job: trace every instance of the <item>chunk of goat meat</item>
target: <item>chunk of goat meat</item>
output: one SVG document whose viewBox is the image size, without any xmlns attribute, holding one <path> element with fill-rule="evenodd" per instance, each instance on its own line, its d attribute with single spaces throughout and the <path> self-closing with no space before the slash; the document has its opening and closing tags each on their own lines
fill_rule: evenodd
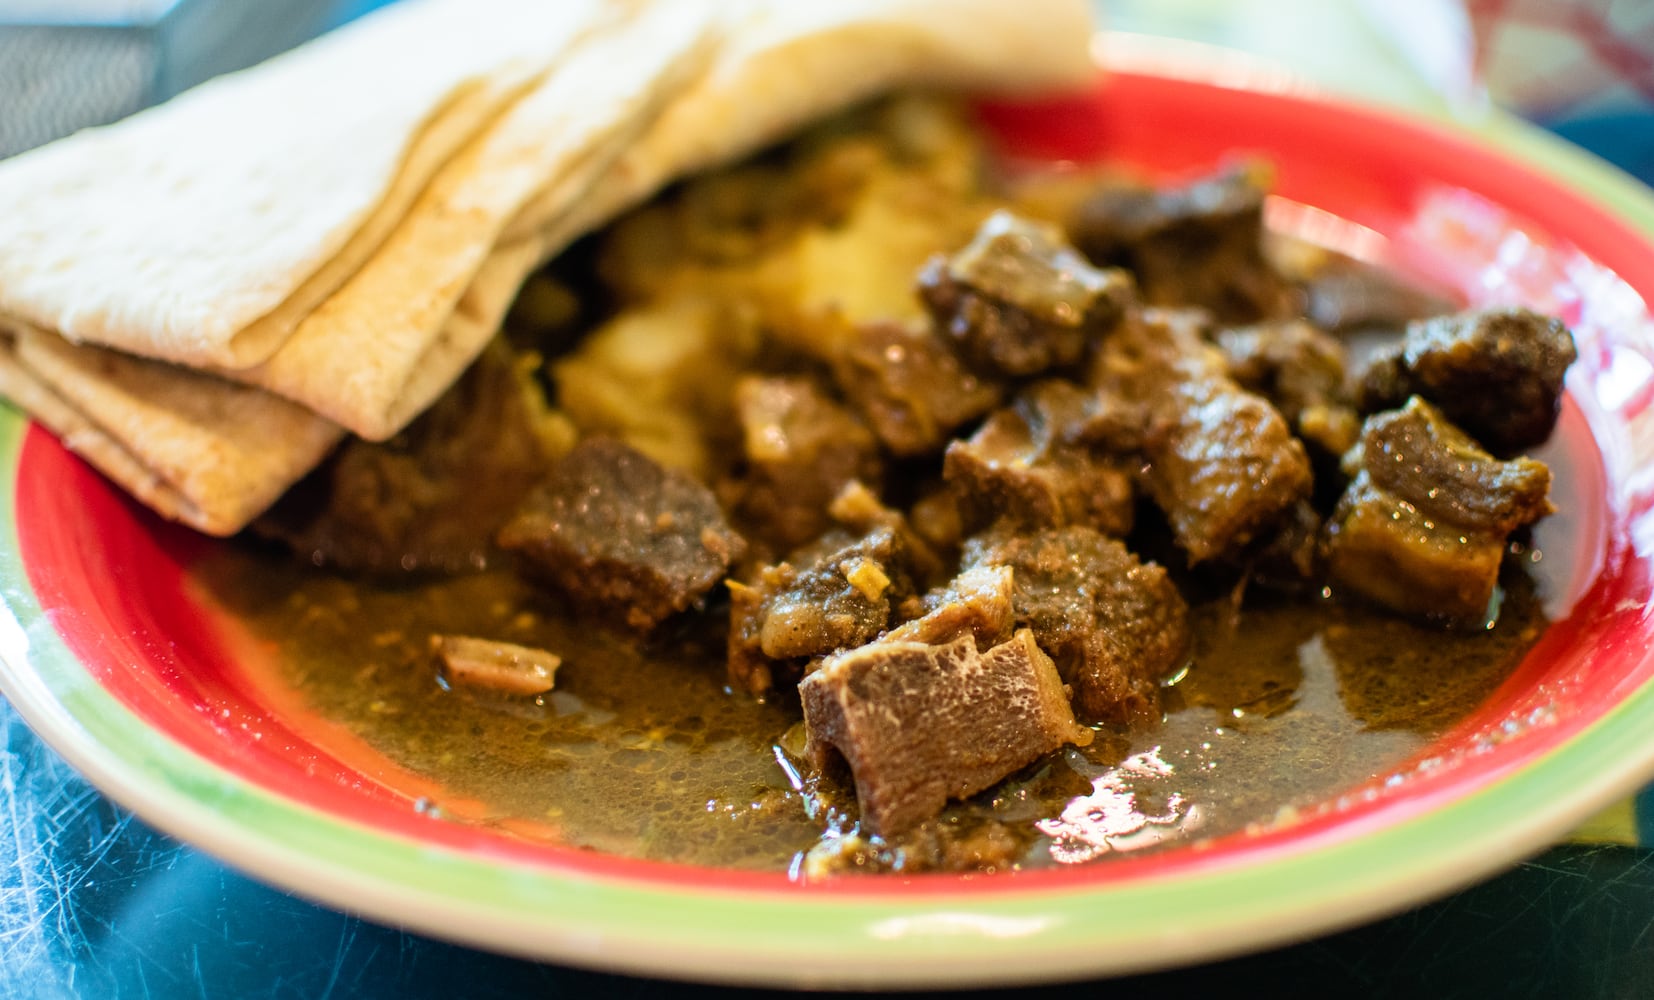
<svg viewBox="0 0 1654 1000">
<path fill-rule="evenodd" d="M 1310 584 L 1321 585 L 1320 543 L 1324 518 L 1314 505 L 1307 501 L 1301 501 L 1291 509 L 1273 532 L 1257 540 L 1235 560 L 1250 580 L 1275 589 L 1296 590 Z"/>
<path fill-rule="evenodd" d="M 1132 279 L 1122 270 L 1095 268 L 1071 247 L 1056 228 L 1022 219 L 1002 210 L 988 217 L 969 244 L 950 256 L 937 255 L 925 264 L 918 277 L 919 294 L 939 327 L 974 368 L 1000 376 L 1025 377 L 1079 364 L 1093 344 L 1117 325 L 1134 292 Z"/>
<path fill-rule="evenodd" d="M 859 324 L 834 353 L 832 368 L 836 386 L 890 452 L 899 456 L 923 455 L 941 449 L 957 428 L 987 413 L 1002 399 L 1003 390 L 997 383 L 980 378 L 965 368 L 935 330 L 888 321 Z"/>
<path fill-rule="evenodd" d="M 1269 262 L 1264 251 L 1263 207 L 1273 172 L 1267 165 L 1254 162 L 1226 168 L 1183 187 L 1162 190 L 1125 186 L 1107 187 L 1080 205 L 1067 225 L 1074 244 L 1097 265 L 1127 267 L 1135 276 L 1142 302 L 1156 306 L 1193 305 L 1209 310 L 1222 322 L 1249 323 L 1293 313 L 1296 300 L 1294 290 Z"/>
<path fill-rule="evenodd" d="M 1024 390 L 1011 407 L 996 411 L 970 438 L 953 440 L 945 452 L 943 470 L 969 520 L 980 527 L 1002 516 L 1031 527 L 1058 527 L 1070 524 L 1086 524 L 1110 535 L 1123 536 L 1131 530 L 1134 511 L 1133 481 L 1138 463 L 1135 455 L 1113 455 L 1082 442 L 1095 395 L 1063 380 L 1047 380 Z"/>
<path fill-rule="evenodd" d="M 1553 511 L 1547 496 L 1551 478 L 1548 467 L 1527 457 L 1503 462 L 1488 454 L 1433 406 L 1414 396 L 1403 409 L 1376 414 L 1365 422 L 1360 445 L 1346 457 L 1347 469 L 1355 475 L 1327 524 L 1324 543 L 1329 573 L 1334 585 L 1410 616 L 1471 624 L 1482 622 L 1489 608 L 1509 534 Z"/>
<path fill-rule="evenodd" d="M 966 569 L 946 586 L 926 594 L 923 600 L 924 614 L 892 629 L 882 638 L 887 641 L 912 641 L 932 644 L 947 643 L 966 633 L 974 636 L 979 647 L 991 647 L 1011 636 L 1013 621 L 1014 574 L 1009 566 L 980 566 Z"/>
<path fill-rule="evenodd" d="M 877 641 L 832 657 L 800 683 L 806 733 L 805 755 L 817 769 L 826 767 L 836 753 L 848 763 L 856 788 L 864 831 L 881 836 L 895 835 L 938 813 L 948 801 L 973 795 L 1062 744 L 1089 745 L 1094 733 L 1076 722 L 1059 676 L 1028 630 L 984 652 L 969 633 L 943 645 L 903 641 Z"/>
<path fill-rule="evenodd" d="M 1495 460 L 1432 404 L 1414 396 L 1402 409 L 1375 415 L 1365 422 L 1359 450 L 1346 457 L 1346 472 L 1366 471 L 1376 485 L 1415 505 L 1424 514 L 1456 525 L 1506 534 L 1555 511 L 1547 495 L 1551 476 L 1545 464 L 1529 458 L 1506 461 Z"/>
<path fill-rule="evenodd" d="M 1347 385 L 1347 352 L 1340 341 L 1301 319 L 1219 330 L 1216 341 L 1226 357 L 1231 375 L 1239 385 L 1270 400 L 1301 438 L 1320 447 L 1328 456 L 1339 457 L 1354 444 L 1361 424 Z"/>
<path fill-rule="evenodd" d="M 741 471 L 720 484 L 719 494 L 749 540 L 761 540 L 784 554 L 820 536 L 832 523 L 826 510 L 835 496 L 851 481 L 877 483 L 882 469 L 876 439 L 861 421 L 829 397 L 812 378 L 745 376 L 736 383 L 735 408 L 742 435 Z"/>
<path fill-rule="evenodd" d="M 1241 387 L 1230 377 L 1222 353 L 1205 341 L 1203 313 L 1188 311 L 1144 310 L 1137 321 L 1127 324 L 1104 344 L 1093 375 L 1098 388 L 1144 406 L 1150 418 L 1143 449 L 1145 491 L 1166 516 L 1175 538 L 1192 563 L 1236 555 L 1256 538 L 1271 534 L 1297 503 L 1309 498 L 1313 479 L 1307 454 L 1282 415 L 1266 399 Z"/>
<path fill-rule="evenodd" d="M 909 507 L 907 516 L 914 532 L 930 550 L 940 553 L 955 554 L 968 532 L 958 492 L 943 482 L 926 487 Z"/>
<path fill-rule="evenodd" d="M 728 670 L 732 686 L 758 695 L 774 686 L 777 673 L 797 675 L 808 660 L 864 644 L 880 636 L 903 611 L 918 612 L 903 539 L 892 526 L 880 526 L 858 537 L 836 529 L 779 564 L 762 567 L 750 583 L 729 583 L 732 603 L 728 650 Z"/>
<path fill-rule="evenodd" d="M 1013 573 L 1012 608 L 1016 626 L 1030 628 L 1041 647 L 1054 658 L 1064 679 L 1072 686 L 1076 712 L 1085 720 L 1130 724 L 1159 720 L 1159 682 L 1185 661 L 1191 642 L 1187 604 L 1162 567 L 1141 561 L 1121 543 L 1082 526 L 1026 534 L 992 531 L 970 539 L 964 549 L 966 567 L 1008 567 Z"/>
<path fill-rule="evenodd" d="M 545 650 L 496 640 L 456 635 L 432 635 L 431 646 L 449 680 L 456 685 L 487 690 L 508 695 L 529 696 L 542 694 L 554 688 L 555 675 L 562 661 L 560 656 Z"/>
<path fill-rule="evenodd" d="M 665 469 L 642 454 L 612 439 L 594 438 L 582 442 L 560 461 L 498 535 L 498 545 L 519 555 L 576 606 L 601 617 L 617 619 L 644 630 L 697 602 L 721 579 L 745 543 L 727 524 L 715 498 L 705 486 L 682 472 Z"/>
<path fill-rule="evenodd" d="M 503 345 L 497 342 L 426 413 L 386 442 L 370 442 L 352 437 L 326 463 L 290 490 L 253 528 L 255 533 L 279 540 L 313 565 L 364 574 L 451 573 L 483 568 L 493 555 L 492 536 L 546 472 L 552 459 L 536 425 L 543 399 Z"/>
<path fill-rule="evenodd" d="M 852 480 L 844 485 L 826 508 L 831 520 L 854 535 L 866 535 L 878 529 L 887 528 L 894 534 L 903 567 L 921 587 L 936 581 L 946 570 L 945 562 L 932 543 L 921 534 L 909 516 L 887 505 L 861 480 Z"/>
<path fill-rule="evenodd" d="M 1272 248 L 1291 259 L 1282 269 L 1301 286 L 1305 301 L 1304 315 L 1319 328 L 1335 334 L 1362 330 L 1400 333 L 1409 322 L 1454 311 L 1453 300 L 1402 277 L 1390 270 L 1325 248 L 1281 236 Z"/>
<path fill-rule="evenodd" d="M 1437 317 L 1411 323 L 1401 344 L 1375 357 L 1362 374 L 1357 400 L 1364 413 L 1398 406 L 1415 394 L 1438 406 L 1448 419 L 1495 455 L 1508 457 L 1546 441 L 1557 419 L 1565 372 L 1577 355 L 1572 335 L 1560 320 L 1520 308 L 1497 308 Z"/>
</svg>

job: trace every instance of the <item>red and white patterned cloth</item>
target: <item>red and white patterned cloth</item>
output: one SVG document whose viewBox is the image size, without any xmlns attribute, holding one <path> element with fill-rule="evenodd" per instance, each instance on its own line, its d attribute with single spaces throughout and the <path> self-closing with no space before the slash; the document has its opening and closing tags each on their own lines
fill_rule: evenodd
<svg viewBox="0 0 1654 1000">
<path fill-rule="evenodd" d="M 1480 74 L 1494 101 L 1539 120 L 1552 121 L 1639 110 L 1654 111 L 1654 3 L 1649 0 L 1464 0 L 1476 42 Z"/>
</svg>

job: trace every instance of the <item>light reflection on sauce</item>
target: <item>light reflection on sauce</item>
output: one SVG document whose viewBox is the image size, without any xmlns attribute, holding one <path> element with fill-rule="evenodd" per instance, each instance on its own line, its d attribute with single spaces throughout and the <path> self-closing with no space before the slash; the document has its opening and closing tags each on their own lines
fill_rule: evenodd
<svg viewBox="0 0 1654 1000">
<path fill-rule="evenodd" d="M 1063 865 L 1090 862 L 1112 851 L 1131 851 L 1152 846 L 1192 832 L 1201 826 L 1201 811 L 1176 790 L 1164 795 L 1164 805 L 1156 812 L 1139 800 L 1138 782 L 1155 782 L 1174 777 L 1174 769 L 1159 756 L 1160 746 L 1128 756 L 1118 767 L 1109 768 L 1091 779 L 1093 792 L 1072 799 L 1057 817 L 1036 822 L 1036 828 L 1052 840 L 1048 850 L 1053 861 Z"/>
</svg>

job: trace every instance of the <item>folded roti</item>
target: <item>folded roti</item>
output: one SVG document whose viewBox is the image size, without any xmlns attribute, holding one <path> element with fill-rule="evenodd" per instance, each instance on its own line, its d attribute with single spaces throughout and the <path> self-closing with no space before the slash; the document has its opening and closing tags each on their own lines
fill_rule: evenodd
<svg viewBox="0 0 1654 1000">
<path fill-rule="evenodd" d="M 551 66 L 570 44 L 625 8 L 598 0 L 405 0 L 257 67 L 216 79 L 155 108 L 0 163 L 0 314 L 79 340 L 191 365 L 245 366 L 268 358 L 304 316 L 368 257 L 436 170 Z"/>
<path fill-rule="evenodd" d="M 14 337 L 0 340 L 0 392 L 24 408 L 75 451 L 143 503 L 167 517 L 213 535 L 233 535 L 269 506 L 290 486 L 318 464 L 344 436 L 344 430 L 298 405 L 254 388 L 233 384 L 206 374 L 105 349 L 72 345 L 52 334 L 13 328 Z"/>
<path fill-rule="evenodd" d="M 206 373 L 87 345 L 73 345 L 53 335 L 12 322 L 0 325 L 0 395 L 32 415 L 71 449 L 156 512 L 208 534 L 226 536 L 237 533 L 324 460 L 347 431 L 302 405 L 261 389 Z M 434 401 L 452 382 L 429 377 L 435 371 L 463 370 L 497 332 L 520 287 L 546 256 L 544 245 L 530 239 L 492 251 L 430 348 L 433 363 L 428 373 L 416 372 L 406 389 L 410 397 Z"/>
<path fill-rule="evenodd" d="M 685 173 L 733 160 L 789 134 L 810 120 L 897 86 L 928 86 L 996 92 L 1070 88 L 1092 80 L 1087 0 L 1028 0 L 1009 8 L 993 0 L 856 0 L 831 4 L 752 0 L 682 8 L 564 1 L 560 23 L 570 39 L 548 77 L 498 67 L 446 92 L 450 109 L 481 90 L 522 85 L 428 172 L 429 188 L 388 211 L 385 192 L 433 120 L 404 114 L 395 167 L 354 191 L 355 214 L 329 196 L 325 210 L 307 204 L 318 192 L 289 188 L 312 235 L 308 264 L 271 273 L 256 307 L 245 287 L 222 312 L 205 288 L 225 292 L 234 273 L 251 282 L 258 269 L 244 260 L 225 262 L 223 274 L 198 274 L 168 256 L 183 249 L 155 236 L 131 271 L 120 271 L 122 252 L 143 244 L 131 219 L 112 224 L 122 238 L 104 240 L 74 199 L 57 203 L 66 231 L 92 241 L 86 254 L 52 233 L 52 211 L 31 207 L 26 224 L 0 219 L 0 333 L 0 392 L 27 409 L 87 458 L 159 512 L 216 535 L 237 532 L 326 456 L 348 425 L 376 438 L 398 430 L 452 384 L 496 332 L 524 279 L 561 248 Z M 226 371 L 304 401 L 304 406 L 253 385 L 67 342 L 91 329 L 134 332 L 122 346 L 155 354 L 163 341 L 192 365 Z M 388 219 L 384 231 L 312 309 L 303 288 L 365 230 L 376 210 Z M 298 332 L 272 334 L 254 350 L 235 339 L 287 303 Z M 93 171 L 74 161 L 72 138 L 40 162 L 69 157 L 71 189 Z M 261 239 L 282 228 L 242 206 L 243 222 Z M 249 239 L 248 254 L 266 263 L 283 256 Z M 148 272 L 175 284 L 164 294 L 139 279 Z M 324 216 L 350 231 L 319 240 Z M 234 186 L 229 179 L 201 173 L 202 188 Z M 17 175 L 0 164 L 0 197 Z M 318 144 L 312 177 L 329 175 Z M 44 264 L 27 251 L 41 243 L 52 249 Z M 22 308 L 57 295 L 57 310 Z M 187 195 L 161 190 L 159 201 L 192 202 Z M 288 209 L 273 199 L 261 211 L 273 217 Z M 638 47 L 628 54 L 612 46 L 629 36 Z M 415 0 L 411 7 L 446 8 L 440 0 Z M 341 144 L 332 156 L 351 160 L 351 144 Z M 119 271 L 123 288 L 99 284 Z M 147 313 L 150 325 L 121 325 Z M 90 288 L 84 309 L 74 298 Z"/>
<path fill-rule="evenodd" d="M 400 427 L 410 421 L 444 393 L 497 334 L 524 281 L 547 260 L 547 249 L 540 241 L 530 239 L 494 249 L 437 336 L 401 388 L 401 394 L 386 415 L 388 421 Z"/>
<path fill-rule="evenodd" d="M 1004 94 L 1054 92 L 1086 86 L 1097 72 L 1088 47 L 1093 28 L 1088 0 L 840 0 L 831 4 L 738 0 L 723 5 L 730 40 L 715 66 L 575 205 L 544 197 L 529 205 L 506 231 L 507 241 L 542 233 L 554 247 L 567 243 L 642 202 L 675 178 L 737 160 L 778 141 L 806 123 L 880 93 L 912 87 Z"/>
<path fill-rule="evenodd" d="M 998 91 L 1061 89 L 1090 81 L 1089 10 L 1084 0 L 1042 0 L 1010 9 L 995 0 L 856 0 L 832 4 L 794 4 L 746 0 L 707 7 L 681 2 L 651 7 L 636 20 L 587 41 L 553 77 L 543 82 L 440 174 L 381 253 L 295 331 L 293 338 L 264 365 L 228 374 L 302 402 L 371 441 L 391 436 L 438 396 L 481 351 L 487 337 L 459 340 L 444 321 L 494 240 L 541 243 L 548 256 L 644 199 L 673 178 L 748 155 L 817 117 L 899 86 L 964 87 Z M 701 70 L 714 33 L 724 43 L 709 73 Z M 657 121 L 661 98 L 688 85 Z M 1078 43 L 1053 48 L 1053 38 L 1078 39 Z"/>
<path fill-rule="evenodd" d="M 428 404 L 479 354 L 492 332 L 457 340 L 447 322 L 508 224 L 536 195 L 564 203 L 581 194 L 658 115 L 668 100 L 700 76 L 714 53 L 719 23 L 710 2 L 679 0 L 654 6 L 589 38 L 440 171 L 373 257 L 304 320 L 276 353 L 256 367 L 222 372 L 298 401 L 371 440 L 388 438 Z M 515 280 L 518 285 L 539 261 L 528 260 Z M 488 284 L 498 285 L 501 266 L 496 266 Z"/>
</svg>

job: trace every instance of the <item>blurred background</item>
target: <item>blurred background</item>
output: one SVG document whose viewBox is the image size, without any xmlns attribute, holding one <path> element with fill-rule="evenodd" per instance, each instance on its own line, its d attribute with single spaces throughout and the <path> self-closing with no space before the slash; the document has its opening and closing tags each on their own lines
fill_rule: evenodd
<svg viewBox="0 0 1654 1000">
<path fill-rule="evenodd" d="M 150 829 L 97 793 L 32 735 L 0 700 L 0 997 L 450 997 L 722 995 L 723 991 L 575 971 L 479 953 L 356 920 L 269 889 Z M 1654 1 L 1621 0 L 1100 0 L 1098 9 L 1109 28 L 1222 46 L 1280 64 L 1336 92 L 1464 121 L 1508 108 L 1654 183 Z M 1654 986 L 1654 855 L 1635 845 L 1654 834 L 1654 812 L 1625 802 L 1567 844 L 1465 893 L 1365 927 L 1270 953 L 1114 984 L 1171 997 L 1253 985 L 1303 983 L 1319 994 L 1463 996 L 1648 997 Z M 379 0 L 0 0 L 0 158 L 83 127 L 112 121 L 211 76 L 252 63 L 382 4 Z"/>
<path fill-rule="evenodd" d="M 1472 117 L 1493 104 L 1511 110 L 1586 146 L 1646 180 L 1654 176 L 1654 3 L 1644 0 L 1094 0 L 1101 19 L 1112 29 L 1201 41 L 1263 56 L 1334 89 L 1374 100 Z M 383 0 L 0 0 L 0 158 L 83 127 L 112 121 L 217 74 L 244 67 L 387 2 Z"/>
<path fill-rule="evenodd" d="M 8 156 L 83 127 L 111 122 L 216 75 L 248 66 L 379 4 L 330 0 L 0 0 L 0 157 Z"/>
<path fill-rule="evenodd" d="M 1313 3 L 1288 0 L 1101 0 L 1096 6 L 1109 28 L 1196 40 L 1248 52 L 1287 66 L 1337 92 L 1468 120 L 1495 107 L 1516 113 L 1585 147 L 1646 181 L 1654 181 L 1654 3 L 1647 0 L 1325 0 Z"/>
</svg>

